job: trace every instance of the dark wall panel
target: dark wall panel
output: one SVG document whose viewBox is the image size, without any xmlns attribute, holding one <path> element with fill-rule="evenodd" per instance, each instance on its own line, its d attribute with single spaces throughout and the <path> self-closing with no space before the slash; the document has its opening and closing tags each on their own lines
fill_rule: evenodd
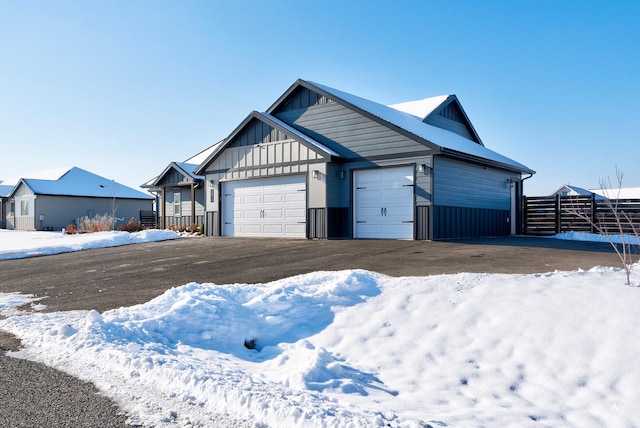
<svg viewBox="0 0 640 428">
<path fill-rule="evenodd" d="M 436 240 L 441 239 L 454 239 L 484 237 L 505 236 L 510 235 L 510 225 L 509 220 L 510 214 L 508 210 L 499 210 L 443 206 L 433 206 L 433 235 L 432 239 Z"/>
</svg>

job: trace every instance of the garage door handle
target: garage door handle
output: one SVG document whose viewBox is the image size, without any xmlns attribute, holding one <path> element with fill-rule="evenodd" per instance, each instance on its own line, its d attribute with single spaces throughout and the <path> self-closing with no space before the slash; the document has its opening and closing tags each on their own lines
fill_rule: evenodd
<svg viewBox="0 0 640 428">
<path fill-rule="evenodd" d="M 362 224 L 366 223 L 366 221 L 356 221 L 357 224 Z"/>
<path fill-rule="evenodd" d="M 406 184 L 402 185 L 402 187 L 413 187 L 416 185 L 414 184 Z"/>
<path fill-rule="evenodd" d="M 356 187 L 356 190 L 359 190 L 366 189 L 366 187 Z"/>
<path fill-rule="evenodd" d="M 413 223 L 413 221 L 402 221 L 402 223 Z"/>
<path fill-rule="evenodd" d="M 384 216 L 384 208 L 381 208 L 381 216 Z"/>
</svg>

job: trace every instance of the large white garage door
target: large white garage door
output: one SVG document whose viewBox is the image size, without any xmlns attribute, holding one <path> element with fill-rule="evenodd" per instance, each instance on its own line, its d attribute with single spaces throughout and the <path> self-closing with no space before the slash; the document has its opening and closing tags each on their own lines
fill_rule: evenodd
<svg viewBox="0 0 640 428">
<path fill-rule="evenodd" d="M 414 239 L 414 213 L 414 168 L 410 167 L 384 168 L 356 171 L 354 173 L 354 238 Z"/>
<path fill-rule="evenodd" d="M 301 175 L 224 182 L 222 189 L 222 231 L 224 236 L 235 236 L 258 237 L 268 236 L 275 237 L 299 237 L 304 238 L 306 234 L 306 185 L 305 176 Z"/>
</svg>

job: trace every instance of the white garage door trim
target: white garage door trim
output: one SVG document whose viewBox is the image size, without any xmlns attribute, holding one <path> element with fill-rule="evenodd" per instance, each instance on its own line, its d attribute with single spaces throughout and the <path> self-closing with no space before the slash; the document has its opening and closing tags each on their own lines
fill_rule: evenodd
<svg viewBox="0 0 640 428">
<path fill-rule="evenodd" d="M 401 239 L 414 239 L 414 166 L 408 166 L 404 167 L 380 168 L 354 171 L 354 187 L 353 191 L 354 209 L 354 238 Z"/>
<path fill-rule="evenodd" d="M 306 177 L 302 175 L 286 176 L 222 182 L 222 236 L 263 237 L 281 237 L 302 238 L 306 237 Z"/>
</svg>

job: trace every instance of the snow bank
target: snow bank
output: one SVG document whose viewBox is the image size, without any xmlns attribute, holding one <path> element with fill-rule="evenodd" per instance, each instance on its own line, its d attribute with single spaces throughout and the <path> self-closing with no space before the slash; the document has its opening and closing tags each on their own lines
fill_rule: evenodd
<svg viewBox="0 0 640 428">
<path fill-rule="evenodd" d="M 530 275 L 461 274 L 424 277 L 393 278 L 366 271 L 318 272 L 264 284 L 189 284 L 174 288 L 145 304 L 106 312 L 30 313 L 0 321 L 0 327 L 20 336 L 27 347 L 15 355 L 46 363 L 93 382 L 130 412 L 133 420 L 151 426 L 226 424 L 221 416 L 251 427 L 360 427 L 383 426 L 405 427 L 550 426 L 639 426 L 640 376 L 640 289 L 623 285 L 623 273 L 610 267 L 591 270 Z"/>
<path fill-rule="evenodd" d="M 0 260 L 14 259 L 71 252 L 94 248 L 101 248 L 156 241 L 160 241 L 179 238 L 178 234 L 172 231 L 151 229 L 133 233 L 116 231 L 69 235 L 59 232 L 26 232 L 0 229 Z"/>
</svg>

